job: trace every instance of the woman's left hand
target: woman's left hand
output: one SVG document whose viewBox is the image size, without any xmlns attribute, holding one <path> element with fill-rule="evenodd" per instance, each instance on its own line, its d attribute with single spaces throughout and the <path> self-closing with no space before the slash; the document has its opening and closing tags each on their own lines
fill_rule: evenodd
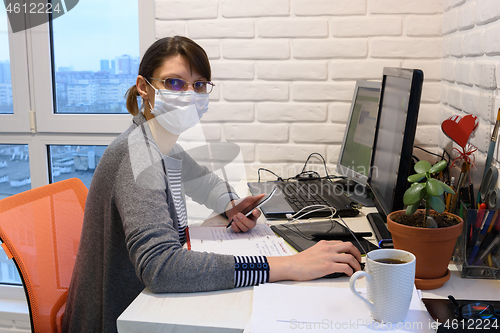
<svg viewBox="0 0 500 333">
<path fill-rule="evenodd" d="M 226 212 L 229 221 L 232 221 L 231 227 L 234 232 L 246 232 L 256 226 L 257 220 L 261 214 L 260 210 L 254 209 L 250 215 L 247 218 L 244 213 L 248 207 L 253 207 L 263 198 L 265 194 L 261 194 L 256 196 L 249 196 L 237 201 L 237 204 Z"/>
</svg>

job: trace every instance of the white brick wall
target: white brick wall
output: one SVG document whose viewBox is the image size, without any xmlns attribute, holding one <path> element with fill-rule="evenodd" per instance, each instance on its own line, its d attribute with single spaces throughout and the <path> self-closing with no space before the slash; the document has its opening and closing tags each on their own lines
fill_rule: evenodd
<svg viewBox="0 0 500 333">
<path fill-rule="evenodd" d="M 479 117 L 480 125 L 471 143 L 480 149 L 475 153 L 476 167 L 472 173 L 474 183 L 479 184 L 482 176 L 491 133 L 500 104 L 498 97 L 500 57 L 500 0 L 448 0 L 443 2 L 443 41 L 442 54 L 441 79 L 441 105 L 439 117 L 439 123 L 453 114 L 459 115 L 472 114 Z M 440 147 L 445 147 L 449 152 L 453 147 L 451 140 L 445 137 L 442 132 L 438 131 Z"/>
<path fill-rule="evenodd" d="M 247 177 L 256 180 L 259 165 L 281 172 L 294 172 L 310 153 L 319 151 L 327 159 L 330 169 L 334 171 L 356 79 L 381 80 L 383 67 L 399 67 L 420 68 L 424 70 L 425 81 L 419 123 L 426 127 L 417 133 L 416 143 L 430 149 L 437 147 L 438 141 L 440 98 L 449 91 L 440 87 L 441 76 L 450 83 L 455 81 L 455 61 L 447 61 L 441 65 L 443 20 L 449 13 L 443 14 L 443 0 L 258 0 L 254 1 L 232 0 L 156 0 L 156 38 L 182 33 L 192 38 L 205 48 L 211 60 L 215 90 L 211 97 L 211 108 L 202 121 L 214 138 L 234 142 L 246 146 Z M 455 23 L 446 30 L 456 31 L 458 17 L 464 30 L 477 18 L 470 19 L 464 10 L 459 13 L 457 2 L 448 4 Z M 463 41 L 466 37 L 461 34 L 460 40 L 451 41 L 453 55 L 474 54 L 473 46 L 463 49 Z M 465 63 L 471 75 L 473 65 Z M 492 20 L 481 14 L 482 22 Z M 476 41 L 473 34 L 466 38 Z M 294 174 L 281 174 L 286 178 Z"/>
</svg>

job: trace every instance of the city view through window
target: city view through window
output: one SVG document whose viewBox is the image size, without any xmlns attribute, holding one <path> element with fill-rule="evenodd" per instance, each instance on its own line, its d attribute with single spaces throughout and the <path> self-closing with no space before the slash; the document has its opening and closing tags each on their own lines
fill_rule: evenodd
<svg viewBox="0 0 500 333">
<path fill-rule="evenodd" d="M 7 59 L 6 61 L 0 61 L 0 113 L 11 114 L 13 113 L 13 108 L 12 89 L 10 67 L 10 63 Z"/>
<path fill-rule="evenodd" d="M 135 84 L 137 76 L 139 64 L 139 57 L 135 57 L 128 55 L 122 55 L 112 59 L 99 59 L 100 70 L 96 72 L 90 71 L 75 71 L 72 66 L 68 67 L 59 67 L 55 73 L 56 97 L 57 102 L 56 113 L 127 113 L 124 96 L 127 90 Z"/>
<path fill-rule="evenodd" d="M 8 30 L 7 14 L 4 7 L 0 4 L 0 114 L 13 114 L 12 86 L 11 81 L 10 59 L 9 50 L 9 45 L 8 34 L 3 32 L 7 32 Z"/>
<path fill-rule="evenodd" d="M 74 70 L 73 66 L 67 67 L 59 67 L 55 73 L 55 85 L 57 105 L 55 113 L 127 113 L 124 96 L 127 90 L 136 83 L 139 64 L 139 57 L 133 57 L 129 55 L 122 55 L 112 59 L 100 59 L 100 71 L 95 72 L 87 70 L 81 71 Z M 0 113 L 13 113 L 12 89 L 10 67 L 10 61 L 0 61 Z"/>
<path fill-rule="evenodd" d="M 97 0 L 87 0 L 78 2 L 75 8 L 66 14 L 52 21 L 52 45 L 54 80 L 54 90 L 56 103 L 54 113 L 127 113 L 124 96 L 127 90 L 135 84 L 139 67 L 138 4 L 137 0 L 109 0 L 104 2 Z"/>
</svg>

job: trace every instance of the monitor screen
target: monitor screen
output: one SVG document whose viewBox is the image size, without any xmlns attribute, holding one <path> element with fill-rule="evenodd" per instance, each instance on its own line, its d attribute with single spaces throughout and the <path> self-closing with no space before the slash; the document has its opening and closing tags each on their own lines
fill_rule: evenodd
<svg viewBox="0 0 500 333">
<path fill-rule="evenodd" d="M 339 175 L 344 176 L 361 184 L 365 185 L 368 179 L 370 166 L 372 149 L 376 126 L 380 89 L 380 82 L 357 80 L 354 95 L 351 104 L 351 108 L 337 165 L 336 170 Z"/>
<path fill-rule="evenodd" d="M 373 200 L 377 209 L 384 219 L 390 212 L 404 208 L 403 195 L 407 187 L 407 178 L 410 173 L 414 139 L 417 123 L 423 80 L 423 72 L 419 70 L 399 68 L 384 68 L 380 97 L 378 119 L 372 154 L 370 177 L 368 183 L 373 195 Z"/>
</svg>

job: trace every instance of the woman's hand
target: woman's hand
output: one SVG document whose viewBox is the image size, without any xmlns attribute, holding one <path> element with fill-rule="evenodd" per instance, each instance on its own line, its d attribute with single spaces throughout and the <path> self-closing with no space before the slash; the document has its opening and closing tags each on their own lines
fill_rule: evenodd
<svg viewBox="0 0 500 333">
<path fill-rule="evenodd" d="M 261 213 L 258 209 L 254 209 L 252 213 L 247 217 L 245 215 L 249 208 L 250 207 L 254 207 L 263 198 L 265 194 L 261 194 L 259 195 L 246 197 L 235 202 L 231 202 L 229 205 L 230 209 L 225 212 L 227 216 L 229 221 L 231 221 L 231 227 L 234 232 L 246 232 L 255 226 L 259 217 L 260 217 Z M 233 207 L 233 203 L 235 206 Z"/>
<path fill-rule="evenodd" d="M 303 281 L 316 279 L 332 273 L 344 273 L 350 277 L 356 271 L 360 270 L 361 255 L 359 251 L 351 242 L 333 241 L 326 241 L 322 240 L 313 246 L 295 255 L 282 257 L 267 257 L 270 268 L 270 282 L 285 280 Z"/>
</svg>

